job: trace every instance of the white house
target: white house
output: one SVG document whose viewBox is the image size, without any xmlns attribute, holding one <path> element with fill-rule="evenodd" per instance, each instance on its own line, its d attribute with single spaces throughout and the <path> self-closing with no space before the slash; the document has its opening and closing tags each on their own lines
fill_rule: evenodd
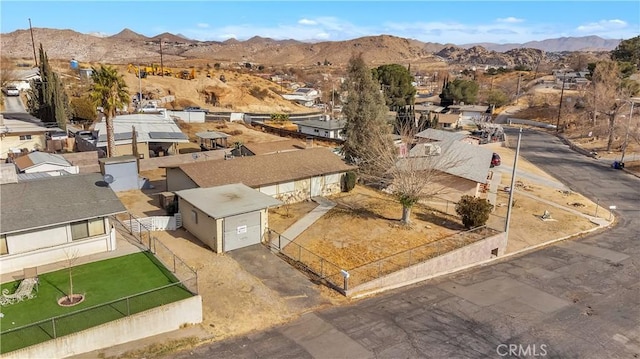
<svg viewBox="0 0 640 359">
<path fill-rule="evenodd" d="M 53 176 L 64 174 L 78 174 L 79 170 L 78 166 L 74 166 L 61 155 L 57 154 L 36 151 L 17 157 L 14 161 L 18 173 L 28 174 L 35 173 L 48 173 Z"/>
<path fill-rule="evenodd" d="M 11 77 L 13 78 L 9 80 L 9 84 L 16 86 L 20 91 L 31 89 L 30 82 L 34 80 L 40 80 L 40 72 L 38 66 L 30 69 L 19 69 L 11 72 Z"/>
<path fill-rule="evenodd" d="M 104 183 L 101 175 L 96 173 L 74 175 L 51 177 L 15 183 L 4 183 L 0 185 L 2 204 L 0 208 L 0 266 L 4 273 L 19 271 L 29 267 L 35 267 L 66 260 L 71 255 L 84 256 L 97 253 L 116 250 L 116 232 L 110 222 L 109 216 L 127 211 L 113 191 Z"/>
<path fill-rule="evenodd" d="M 52 128 L 45 127 L 44 123 L 38 119 L 25 113 L 5 113 L 0 115 L 0 159 L 6 159 L 20 153 L 29 152 L 36 150 L 43 150 L 47 148 L 47 134 L 62 131 L 61 129 L 56 127 Z"/>
<path fill-rule="evenodd" d="M 344 139 L 342 133 L 346 124 L 346 120 L 304 120 L 306 121 L 295 122 L 298 127 L 298 132 L 311 135 L 333 139 Z"/>
<path fill-rule="evenodd" d="M 288 100 L 293 101 L 308 107 L 311 107 L 320 96 L 320 92 L 312 88 L 303 87 L 297 88 L 294 92 L 287 94 L 283 94 L 282 97 Z"/>
</svg>

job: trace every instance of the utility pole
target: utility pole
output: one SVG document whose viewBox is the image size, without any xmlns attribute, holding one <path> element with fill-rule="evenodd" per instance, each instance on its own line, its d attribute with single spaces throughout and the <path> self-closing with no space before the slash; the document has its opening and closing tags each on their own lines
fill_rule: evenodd
<svg viewBox="0 0 640 359">
<path fill-rule="evenodd" d="M 559 127 L 561 112 L 563 101 L 563 96 L 565 84 L 566 77 L 566 73 L 563 72 L 563 78 L 561 92 L 559 107 L 557 119 L 556 130 L 556 136 L 559 132 Z"/>
<path fill-rule="evenodd" d="M 518 102 L 520 90 L 520 86 L 522 74 L 518 74 L 517 90 L 516 95 L 516 99 L 515 104 L 518 105 Z"/>
<path fill-rule="evenodd" d="M 624 160 L 625 154 L 628 144 L 630 126 L 631 126 L 632 119 L 634 107 L 635 102 L 634 99 L 631 99 L 631 107 L 629 117 L 627 123 L 626 129 L 625 140 L 623 145 L 621 158 L 620 163 L 624 165 Z"/>
<path fill-rule="evenodd" d="M 33 33 L 31 22 L 31 20 L 29 17 L 29 25 L 31 37 L 32 43 L 33 53 L 35 65 L 36 68 L 38 65 L 38 63 L 36 55 L 35 45 Z"/>
<path fill-rule="evenodd" d="M 511 185 L 510 183 L 508 205 L 506 218 L 505 229 L 505 236 L 508 242 L 508 239 L 510 222 L 513 203 L 513 195 L 515 191 L 515 184 L 516 172 L 519 154 L 521 139 L 522 132 L 522 128 L 520 128 L 519 131 L 517 144 L 512 172 Z"/>
<path fill-rule="evenodd" d="M 161 37 L 159 41 L 160 55 L 160 72 L 161 72 L 160 76 L 164 76 L 163 59 L 162 39 Z"/>
</svg>

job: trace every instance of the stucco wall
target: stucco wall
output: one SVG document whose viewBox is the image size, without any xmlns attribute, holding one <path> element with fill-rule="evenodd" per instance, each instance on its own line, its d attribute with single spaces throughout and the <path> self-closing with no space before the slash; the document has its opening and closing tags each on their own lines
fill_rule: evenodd
<svg viewBox="0 0 640 359">
<path fill-rule="evenodd" d="M 124 144 L 116 145 L 116 155 L 111 157 L 130 155 L 134 154 L 133 153 L 132 144 L 130 143 Z M 144 142 L 137 142 L 137 150 L 139 154 L 143 156 L 143 158 L 149 158 L 149 148 L 148 143 Z"/>
<path fill-rule="evenodd" d="M 478 263 L 488 261 L 495 257 L 491 254 L 491 250 L 498 249 L 498 257 L 505 253 L 507 243 L 507 239 L 504 232 L 494 236 L 486 238 L 469 245 L 407 268 L 351 288 L 346 292 L 347 296 L 362 295 L 400 287 L 408 285 L 433 277 L 465 268 Z"/>
<path fill-rule="evenodd" d="M 17 133 L 15 134 L 7 135 L 0 140 L 0 158 L 5 159 L 8 157 L 8 154 L 12 148 L 17 149 L 21 149 L 25 148 L 30 152 L 36 149 L 43 150 L 46 148 L 46 143 L 44 134 L 31 134 L 31 140 L 20 140 L 19 135 L 21 135 Z"/>
<path fill-rule="evenodd" d="M 194 188 L 198 188 L 195 182 L 190 179 L 183 171 L 178 168 L 167 168 L 166 173 L 167 191 L 177 191 L 181 190 Z"/>
<path fill-rule="evenodd" d="M 5 273 L 24 270 L 23 268 L 40 266 L 66 260 L 68 255 L 75 254 L 79 257 L 114 250 L 116 249 L 115 230 L 112 228 L 106 235 L 93 237 L 90 239 L 75 241 L 21 253 L 4 255 L 0 257 L 0 266 Z M 8 235 L 7 243 L 11 254 L 11 243 L 15 244 Z"/>
<path fill-rule="evenodd" d="M 218 245 L 219 240 L 218 231 L 218 221 L 195 207 L 190 203 L 179 197 L 179 209 L 182 216 L 182 227 L 198 238 L 198 239 L 211 248 L 214 252 L 219 253 L 222 251 L 222 244 Z M 197 223 L 194 222 L 192 211 L 197 212 Z"/>
<path fill-rule="evenodd" d="M 72 356 L 164 333 L 179 329 L 183 324 L 197 324 L 202 322 L 202 296 L 196 296 L 155 308 L 76 333 L 1 355 L 4 359 L 23 358 L 59 358 Z"/>
<path fill-rule="evenodd" d="M 462 195 L 476 196 L 479 186 L 475 181 L 468 180 L 460 177 L 450 175 L 445 177 L 440 178 L 434 182 L 434 186 L 446 188 L 442 193 L 438 193 L 436 197 L 454 202 L 458 202 Z"/>
</svg>

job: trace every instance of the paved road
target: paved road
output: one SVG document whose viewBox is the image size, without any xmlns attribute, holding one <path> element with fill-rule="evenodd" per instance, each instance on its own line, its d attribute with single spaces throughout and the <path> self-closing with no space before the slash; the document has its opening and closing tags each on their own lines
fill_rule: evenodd
<svg viewBox="0 0 640 359">
<path fill-rule="evenodd" d="M 531 253 L 504 259 L 496 263 L 358 301 L 348 306 L 335 307 L 306 314 L 290 324 L 245 336 L 204 346 L 171 356 L 175 358 L 490 358 L 517 357 L 574 358 L 636 358 L 640 356 L 640 192 L 640 179 L 609 167 L 607 163 L 575 154 L 553 137 L 528 131 L 523 134 L 521 155 L 560 179 L 573 190 L 599 200 L 602 206 L 616 205 L 619 225 L 612 229 L 578 240 L 566 241 Z"/>
<path fill-rule="evenodd" d="M 11 113 L 15 113 L 26 112 L 22 101 L 20 97 L 18 96 L 5 96 L 5 112 Z"/>
</svg>

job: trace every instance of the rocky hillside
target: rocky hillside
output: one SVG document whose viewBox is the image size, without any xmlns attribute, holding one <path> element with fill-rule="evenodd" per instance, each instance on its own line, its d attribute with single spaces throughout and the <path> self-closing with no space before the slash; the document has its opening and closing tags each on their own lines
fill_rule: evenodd
<svg viewBox="0 0 640 359">
<path fill-rule="evenodd" d="M 481 43 L 461 45 L 460 47 L 469 48 L 476 46 L 481 46 L 489 50 L 501 52 L 506 52 L 513 49 L 522 48 L 530 48 L 543 50 L 547 52 L 587 51 L 610 51 L 616 48 L 621 41 L 618 39 L 606 39 L 596 36 L 587 36 L 583 37 L 564 37 L 553 39 L 549 39 L 541 41 L 532 41 L 521 44 L 511 43 L 507 44 Z"/>
<path fill-rule="evenodd" d="M 190 40 L 178 35 L 165 33 L 149 38 L 126 29 L 113 36 L 101 37 L 84 34 L 69 30 L 34 28 L 34 36 L 36 44 L 42 44 L 51 59 L 66 60 L 75 59 L 82 62 L 100 62 L 117 64 L 158 62 L 160 51 L 160 38 L 163 42 L 163 58 L 166 62 L 191 59 L 201 59 L 210 62 L 248 62 L 267 65 L 298 66 L 308 66 L 327 61 L 335 65 L 344 65 L 352 55 L 361 53 L 366 61 L 373 66 L 388 63 L 421 63 L 443 61 L 454 63 L 501 66 L 530 65 L 536 63 L 544 52 L 530 48 L 511 49 L 505 52 L 497 52 L 481 46 L 473 46 L 467 49 L 450 44 L 426 43 L 420 41 L 388 35 L 370 36 L 345 41 L 306 43 L 293 40 L 275 40 L 257 36 L 245 41 L 229 40 L 222 42 Z M 11 58 L 31 58 L 33 53 L 29 30 L 19 30 L 2 36 L 0 40 L 3 56 Z M 572 40 L 566 37 L 563 46 L 569 48 Z M 593 42 L 594 46 L 599 47 L 598 42 Z"/>
<path fill-rule="evenodd" d="M 483 65 L 492 66 L 511 67 L 521 65 L 533 67 L 539 62 L 547 62 L 546 54 L 540 50 L 529 48 L 523 48 L 513 49 L 503 53 L 488 50 L 480 46 L 476 46 L 466 49 L 454 46 L 448 46 L 435 54 L 451 63 L 473 65 Z"/>
</svg>

